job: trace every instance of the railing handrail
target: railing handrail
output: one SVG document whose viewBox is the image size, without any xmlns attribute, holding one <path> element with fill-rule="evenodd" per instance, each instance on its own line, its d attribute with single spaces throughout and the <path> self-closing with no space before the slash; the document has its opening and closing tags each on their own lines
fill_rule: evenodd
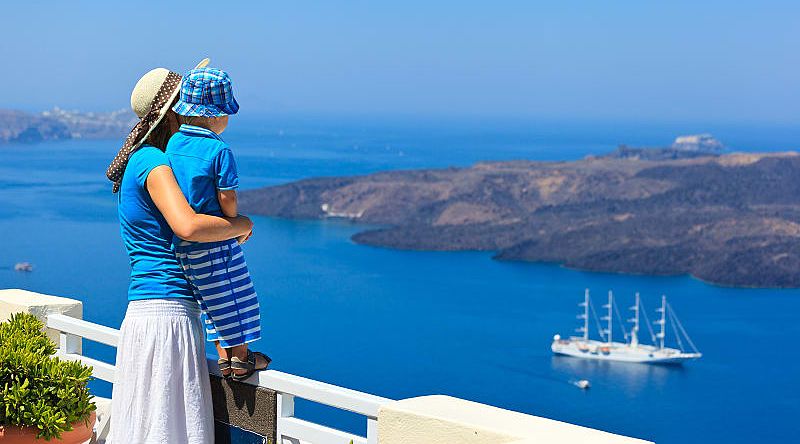
<svg viewBox="0 0 800 444">
<path fill-rule="evenodd" d="M 97 342 L 116 347 L 119 340 L 119 330 L 66 315 L 56 313 L 47 315 L 47 327 L 66 333 L 78 336 Z"/>
<path fill-rule="evenodd" d="M 263 387 L 281 393 L 292 395 L 296 397 L 346 410 L 372 418 L 377 418 L 380 406 L 393 400 L 387 398 L 291 374 L 275 370 L 257 371 L 257 382 L 249 382 L 254 380 L 250 379 L 243 382 L 256 386 Z M 210 372 L 219 376 L 219 370 L 215 359 L 208 358 Z"/>
<path fill-rule="evenodd" d="M 278 392 L 360 414 L 372 419 L 376 419 L 380 406 L 393 400 L 386 398 L 350 389 L 319 381 L 274 370 L 268 370 L 257 373 L 257 380 L 251 379 L 244 382 L 252 385 L 262 387 Z M 50 314 L 47 318 L 47 326 L 65 333 L 116 347 L 119 340 L 119 330 L 62 314 Z M 95 376 L 113 383 L 113 365 L 87 358 L 68 350 L 60 350 L 61 354 L 69 359 L 82 359 L 95 365 L 102 364 L 102 370 Z M 212 374 L 220 375 L 215 360 L 209 358 L 209 369 Z"/>
</svg>

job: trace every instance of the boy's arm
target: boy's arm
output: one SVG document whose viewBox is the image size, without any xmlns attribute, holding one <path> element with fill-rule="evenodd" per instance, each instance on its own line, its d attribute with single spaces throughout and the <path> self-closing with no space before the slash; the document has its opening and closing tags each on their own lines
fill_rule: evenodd
<svg viewBox="0 0 800 444">
<path fill-rule="evenodd" d="M 227 217 L 233 218 L 238 216 L 237 194 L 235 189 L 228 190 L 219 190 L 217 191 L 219 203 L 223 214 Z M 239 244 L 243 244 L 249 239 L 252 234 L 252 230 L 246 234 L 239 236 L 236 238 Z"/>
<path fill-rule="evenodd" d="M 252 221 L 242 215 L 231 219 L 225 219 L 208 215 L 195 213 L 186 200 L 175 179 L 170 166 L 162 165 L 153 169 L 147 176 L 145 184 L 148 193 L 159 210 L 175 234 L 182 239 L 197 242 L 211 242 L 220 241 L 236 237 L 249 236 L 252 230 Z"/>
<path fill-rule="evenodd" d="M 222 213 L 227 217 L 236 217 L 238 214 L 238 210 L 236 190 L 239 185 L 238 169 L 233 155 L 230 149 L 225 146 L 217 155 L 214 163 L 215 183 L 217 190 L 217 197 Z"/>
<path fill-rule="evenodd" d="M 227 217 L 234 217 L 238 216 L 238 209 L 236 189 L 239 185 L 238 171 L 234 157 L 230 149 L 226 148 L 217 155 L 215 164 L 216 176 L 217 196 L 222 213 Z M 252 232 L 250 232 L 237 238 L 238 242 L 241 244 L 247 241 Z"/>
<path fill-rule="evenodd" d="M 227 217 L 236 217 L 238 213 L 237 194 L 235 189 L 230 189 L 228 190 L 217 190 L 218 198 L 222 213 Z"/>
</svg>

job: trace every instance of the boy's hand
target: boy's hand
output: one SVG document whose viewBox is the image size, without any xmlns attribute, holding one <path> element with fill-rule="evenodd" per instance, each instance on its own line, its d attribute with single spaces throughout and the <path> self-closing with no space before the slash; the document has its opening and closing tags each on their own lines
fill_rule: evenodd
<svg viewBox="0 0 800 444">
<path fill-rule="evenodd" d="M 253 231 L 251 230 L 248 234 L 244 235 L 241 236 L 237 238 L 237 242 L 241 245 L 248 241 L 251 236 L 252 236 Z"/>
</svg>

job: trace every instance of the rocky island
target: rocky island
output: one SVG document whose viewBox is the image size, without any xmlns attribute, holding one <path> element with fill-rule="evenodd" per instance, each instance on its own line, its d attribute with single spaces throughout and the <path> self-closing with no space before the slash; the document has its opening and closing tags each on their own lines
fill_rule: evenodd
<svg viewBox="0 0 800 444">
<path fill-rule="evenodd" d="M 32 143 L 52 140 L 121 138 L 129 131 L 138 120 L 131 110 L 127 109 L 104 113 L 69 111 L 57 107 L 52 110 L 34 114 L 16 110 L 0 109 L 0 143 L 9 142 Z"/>
<path fill-rule="evenodd" d="M 727 154 L 674 146 L 653 151 L 623 147 L 609 155 L 568 162 L 509 161 L 480 163 L 468 168 L 390 171 L 356 177 L 316 178 L 241 193 L 242 208 L 249 213 L 290 218 L 344 217 L 383 228 L 365 230 L 352 237 L 357 243 L 402 249 L 427 250 L 480 250 L 496 252 L 495 259 L 552 262 L 584 270 L 661 275 L 688 274 L 719 285 L 757 287 L 800 287 L 800 155 L 795 153 Z"/>
</svg>

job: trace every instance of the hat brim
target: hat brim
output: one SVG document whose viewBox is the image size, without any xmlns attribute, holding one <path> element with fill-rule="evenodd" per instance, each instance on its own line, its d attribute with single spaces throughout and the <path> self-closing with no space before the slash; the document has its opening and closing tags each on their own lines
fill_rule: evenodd
<svg viewBox="0 0 800 444">
<path fill-rule="evenodd" d="M 182 101 L 178 101 L 172 109 L 178 114 L 184 116 L 192 116 L 213 118 L 228 115 L 232 115 L 238 113 L 239 105 L 234 97 L 230 102 L 222 105 L 200 104 L 194 104 Z"/>
<path fill-rule="evenodd" d="M 180 81 L 163 107 L 159 110 L 159 114 L 156 120 L 150 126 L 145 135 L 141 137 L 137 144 L 132 148 L 132 152 L 143 144 L 165 116 L 172 106 L 180 92 Z M 210 58 L 205 58 L 198 62 L 194 69 L 197 69 L 205 67 L 210 63 Z"/>
<path fill-rule="evenodd" d="M 163 105 L 159 111 L 158 117 L 155 120 L 149 127 L 145 135 L 140 139 L 138 143 L 133 149 L 137 148 L 146 141 L 149 136 L 155 129 L 166 115 L 175 101 L 179 94 L 180 88 L 180 82 L 175 89 L 170 95 L 164 106 Z"/>
<path fill-rule="evenodd" d="M 164 102 L 158 101 L 162 103 L 159 108 L 157 114 L 152 110 L 146 115 L 140 119 L 125 139 L 123 146 L 119 151 L 106 171 L 106 175 L 113 183 L 113 188 L 112 190 L 115 194 L 119 189 L 124 171 L 131 154 L 133 153 L 144 143 L 166 115 L 179 95 L 181 75 L 171 72 L 168 76 L 170 84 L 165 92 L 162 93 L 161 97 L 167 96 Z M 196 68 L 201 68 L 207 66 L 211 60 L 205 58 L 196 65 Z"/>
</svg>

